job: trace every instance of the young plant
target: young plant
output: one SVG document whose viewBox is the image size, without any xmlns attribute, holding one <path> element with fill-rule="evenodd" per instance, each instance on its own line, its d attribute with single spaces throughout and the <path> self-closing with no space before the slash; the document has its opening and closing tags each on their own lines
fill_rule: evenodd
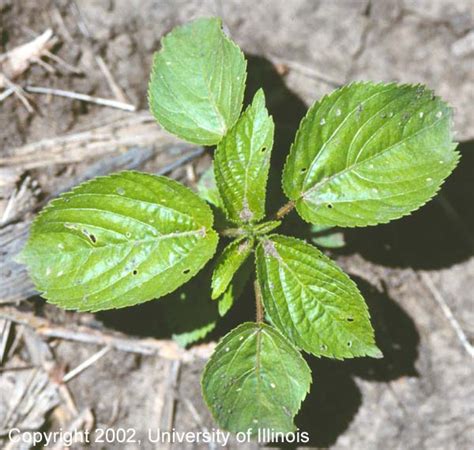
<svg viewBox="0 0 474 450">
<path fill-rule="evenodd" d="M 456 165 L 459 157 L 451 134 L 451 108 L 421 85 L 358 82 L 342 87 L 313 104 L 302 121 L 288 155 L 282 177 L 283 190 L 289 200 L 273 217 L 265 220 L 266 189 L 275 125 L 267 110 L 263 90 L 259 90 L 241 115 L 246 76 L 246 61 L 242 52 L 222 31 L 219 18 L 200 19 L 174 30 L 162 40 L 162 49 L 155 55 L 149 89 L 150 110 L 164 129 L 191 143 L 216 147 L 212 173 L 207 173 L 199 193 L 212 207 L 185 186 L 165 177 L 131 171 L 126 171 L 88 181 L 50 203 L 35 220 L 21 257 L 42 296 L 62 308 L 89 311 L 126 307 L 164 296 L 193 278 L 215 254 L 219 236 L 232 239 L 214 263 L 212 278 L 212 299 L 218 300 L 221 316 L 229 310 L 251 273 L 251 255 L 255 255 L 256 270 L 255 293 L 257 321 L 243 323 L 222 338 L 204 371 L 202 385 L 204 398 L 219 426 L 233 432 L 269 428 L 286 433 L 295 429 L 293 420 L 310 387 L 311 373 L 299 350 L 315 355 L 339 359 L 367 356 L 381 358 L 383 353 L 377 348 L 367 307 L 355 283 L 317 248 L 301 240 L 273 232 L 292 209 L 318 231 L 334 227 L 360 227 L 385 223 L 409 214 L 431 199 Z M 213 211 L 220 219 L 216 232 L 213 226 Z M 210 331 L 208 326 L 187 342 Z"/>
</svg>

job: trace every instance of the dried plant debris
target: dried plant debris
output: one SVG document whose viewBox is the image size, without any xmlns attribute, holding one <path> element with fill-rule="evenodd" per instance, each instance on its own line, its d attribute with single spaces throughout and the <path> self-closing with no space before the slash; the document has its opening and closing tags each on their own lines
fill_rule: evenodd
<svg viewBox="0 0 474 450">
<path fill-rule="evenodd" d="M 12 81 L 26 71 L 32 63 L 38 63 L 42 57 L 50 54 L 49 51 L 57 41 L 55 40 L 52 29 L 47 29 L 44 33 L 27 43 L 14 48 L 6 53 L 0 55 L 0 88 L 8 87 L 8 80 Z"/>
<path fill-rule="evenodd" d="M 0 434 L 4 435 L 6 431 L 16 428 L 20 430 L 36 430 L 43 426 L 45 420 L 45 416 L 55 407 L 59 404 L 59 396 L 57 388 L 50 380 L 47 373 L 43 370 L 38 368 L 33 368 L 19 371 L 5 371 L 0 374 Z"/>
</svg>

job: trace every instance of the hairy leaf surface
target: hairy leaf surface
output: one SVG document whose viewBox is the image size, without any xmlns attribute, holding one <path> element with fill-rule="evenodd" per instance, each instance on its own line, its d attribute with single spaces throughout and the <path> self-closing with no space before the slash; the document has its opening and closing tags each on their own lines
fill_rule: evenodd
<svg viewBox="0 0 474 450">
<path fill-rule="evenodd" d="M 212 299 L 216 299 L 224 293 L 228 287 L 234 275 L 250 254 L 253 248 L 253 240 L 238 240 L 234 241 L 226 247 L 218 259 L 216 265 L 212 278 Z"/>
<path fill-rule="evenodd" d="M 209 206 L 194 193 L 179 183 L 164 177 L 129 171 L 95 179 L 80 185 L 70 192 L 53 201 L 34 221 L 29 239 L 20 258 L 26 264 L 38 290 L 51 302 L 67 309 L 94 311 L 129 306 L 160 297 L 174 290 L 195 275 L 214 254 L 218 238 L 212 228 L 213 218 Z"/>
<path fill-rule="evenodd" d="M 289 338 L 295 345 L 317 356 L 324 356 L 342 359 L 360 356 L 382 357 L 381 352 L 375 345 L 374 336 L 367 307 L 355 283 L 332 261 L 316 248 L 298 239 L 277 235 L 271 235 L 260 243 L 256 250 L 257 273 L 265 308 L 273 324 Z"/>
<path fill-rule="evenodd" d="M 203 395 L 216 421 L 221 428 L 234 432 L 245 431 L 251 428 L 254 435 L 258 428 L 271 428 L 275 431 L 290 432 L 295 430 L 293 419 L 309 389 L 311 381 L 310 369 L 300 354 L 281 333 L 269 325 L 246 322 L 234 329 L 221 340 L 205 368 L 202 379 Z"/>
<path fill-rule="evenodd" d="M 446 177 L 450 174 L 457 163 L 459 155 L 455 150 L 456 144 L 452 142 L 451 121 L 451 111 L 447 105 L 422 86 L 368 83 L 352 83 L 335 91 L 312 106 L 301 123 L 284 169 L 283 185 L 286 195 L 296 202 L 296 209 L 304 220 L 321 225 L 337 225 L 347 227 L 373 225 L 401 217 L 420 207 L 435 194 Z"/>
<path fill-rule="evenodd" d="M 255 95 L 252 103 L 246 110 L 236 124 L 218 145 L 215 155 L 214 166 L 216 182 L 229 218 L 236 223 L 242 223 L 255 222 L 261 220 L 265 214 L 266 187 L 270 162 L 270 156 L 273 143 L 274 124 L 266 109 L 263 91 L 260 89 Z"/>
<path fill-rule="evenodd" d="M 241 112 L 246 76 L 246 62 L 242 52 L 222 31 L 220 18 L 202 18 L 183 26 L 176 28 L 162 39 L 162 49 L 155 53 L 148 93 L 151 112 L 160 124 L 168 131 L 187 141 L 203 145 L 216 145 L 237 120 Z"/>
</svg>

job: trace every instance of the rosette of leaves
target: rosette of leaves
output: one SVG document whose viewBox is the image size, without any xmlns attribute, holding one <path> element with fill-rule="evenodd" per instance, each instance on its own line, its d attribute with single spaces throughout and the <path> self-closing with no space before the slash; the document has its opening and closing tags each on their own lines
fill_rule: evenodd
<svg viewBox="0 0 474 450">
<path fill-rule="evenodd" d="M 282 176 L 283 190 L 289 200 L 272 218 L 266 218 L 266 191 L 274 134 L 274 123 L 266 107 L 264 91 L 259 90 L 242 112 L 247 63 L 242 52 L 222 31 L 219 19 L 209 17 L 178 27 L 162 39 L 162 49 L 155 55 L 149 87 L 150 110 L 164 129 L 193 144 L 215 146 L 213 169 L 206 176 L 198 194 L 168 178 L 137 172 L 122 172 L 90 180 L 53 201 L 36 217 L 21 257 L 43 298 L 63 308 L 89 312 L 124 307 L 159 298 L 181 288 L 213 258 L 220 234 L 225 247 L 209 268 L 207 302 L 218 301 L 221 315 L 229 310 L 246 280 L 255 272 L 258 321 L 243 323 L 221 339 L 202 376 L 203 395 L 218 425 L 234 432 L 262 427 L 284 432 L 294 431 L 294 418 L 309 389 L 312 375 L 300 352 L 328 358 L 383 357 L 375 342 L 368 309 L 355 283 L 313 244 L 277 233 L 276 229 L 286 214 L 293 210 L 317 232 L 335 227 L 362 227 L 386 223 L 415 211 L 434 196 L 459 159 L 451 130 L 451 108 L 422 85 L 363 82 L 350 83 L 315 102 L 302 120 L 289 152 Z M 182 337 L 186 343 L 204 335 L 215 324 L 203 322 L 194 337 L 185 332 Z M 193 303 L 193 295 L 178 294 L 175 302 Z M 221 217 L 215 231 L 213 214 Z M 189 292 L 207 291 L 199 286 Z"/>
</svg>

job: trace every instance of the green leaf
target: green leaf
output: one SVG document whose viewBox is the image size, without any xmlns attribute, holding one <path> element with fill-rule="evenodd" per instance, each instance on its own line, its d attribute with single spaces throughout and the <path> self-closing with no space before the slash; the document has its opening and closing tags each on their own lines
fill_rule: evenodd
<svg viewBox="0 0 474 450">
<path fill-rule="evenodd" d="M 304 220 L 321 225 L 335 225 L 347 227 L 373 225 L 386 222 L 408 214 L 426 203 L 437 191 L 444 180 L 456 166 L 459 157 L 452 139 L 450 107 L 422 86 L 388 84 L 354 83 L 337 90 L 312 106 L 301 123 L 284 169 L 283 185 L 286 195 L 296 202 L 296 209 Z"/>
<path fill-rule="evenodd" d="M 281 221 L 276 220 L 278 221 L 273 221 L 263 222 L 253 227 L 253 231 L 255 235 L 259 235 L 266 234 L 273 230 L 277 228 L 281 225 Z"/>
<path fill-rule="evenodd" d="M 366 355 L 378 358 L 382 356 L 374 341 L 374 333 L 370 323 L 368 309 L 355 283 L 332 261 L 316 248 L 298 239 L 277 235 L 272 235 L 261 241 L 256 250 L 257 273 L 265 308 L 273 324 L 297 346 L 317 356 L 326 356 L 340 359 Z"/>
<path fill-rule="evenodd" d="M 29 239 L 21 255 L 37 288 L 47 300 L 66 309 L 75 309 L 83 311 L 95 311 L 129 306 L 160 297 L 173 291 L 194 276 L 214 254 L 218 239 L 217 234 L 212 230 L 213 218 L 209 206 L 194 193 L 179 183 L 170 179 L 143 173 L 129 171 L 98 178 L 80 185 L 49 204 L 34 221 Z"/>
<path fill-rule="evenodd" d="M 219 427 L 234 432 L 252 430 L 252 434 L 256 433 L 258 428 L 262 429 L 267 428 L 280 432 L 290 432 L 295 430 L 293 419 L 309 389 L 311 381 L 311 372 L 305 361 L 289 341 L 275 329 L 267 325 L 246 322 L 234 329 L 221 340 L 205 368 L 202 379 L 203 396 L 211 412 Z"/>
<path fill-rule="evenodd" d="M 225 209 L 223 203 L 216 185 L 213 167 L 213 162 L 210 167 L 203 173 L 197 184 L 197 192 L 199 196 L 211 205 L 214 215 L 214 226 L 216 230 L 221 230 L 231 228 L 235 225 L 227 219 Z"/>
<path fill-rule="evenodd" d="M 263 91 L 260 89 L 255 95 L 252 103 L 246 110 L 236 124 L 218 145 L 215 153 L 214 168 L 217 185 L 230 220 L 239 223 L 257 222 L 265 216 L 265 208 L 266 186 L 270 164 L 270 156 L 273 143 L 274 124 L 266 109 Z"/>
<path fill-rule="evenodd" d="M 218 305 L 219 315 L 222 317 L 230 310 L 236 300 L 241 296 L 254 269 L 254 265 L 251 259 L 247 259 L 236 272 L 225 292 L 218 298 Z"/>
<path fill-rule="evenodd" d="M 311 239 L 313 243 L 321 247 L 329 249 L 335 249 L 344 247 L 346 244 L 343 234 L 339 232 L 335 232 L 326 235 L 316 236 Z"/>
<path fill-rule="evenodd" d="M 219 318 L 227 314 L 235 302 L 241 295 L 254 268 L 251 258 L 247 259 L 238 270 L 226 290 L 217 301 L 211 301 L 211 287 L 212 267 L 211 263 L 189 282 L 179 288 L 166 298 L 162 303 L 163 309 L 161 313 L 166 319 L 167 324 L 174 340 L 180 345 L 185 347 L 205 337 L 209 332 L 213 331 Z"/>
<path fill-rule="evenodd" d="M 346 244 L 343 232 L 334 231 L 334 227 L 326 226 L 320 226 L 312 224 L 311 227 L 311 232 L 313 235 L 310 240 L 315 244 L 321 247 L 331 249 L 343 248 Z"/>
<path fill-rule="evenodd" d="M 222 31 L 220 18 L 203 18 L 177 28 L 162 39 L 162 49 L 154 57 L 151 77 L 148 90 L 150 109 L 157 121 L 168 131 L 189 142 L 204 145 L 212 145 L 217 144 L 238 119 L 241 111 L 245 86 L 246 70 L 246 62 L 242 52 Z"/>
<path fill-rule="evenodd" d="M 233 294 L 232 284 L 231 284 L 226 291 L 218 300 L 218 307 L 219 315 L 222 317 L 226 315 L 227 313 L 232 307 L 236 299 L 235 298 Z"/>
<path fill-rule="evenodd" d="M 213 162 L 210 167 L 203 173 L 197 184 L 197 189 L 198 195 L 209 203 L 216 208 L 224 211 L 224 206 L 217 187 L 214 174 L 214 167 Z"/>
<path fill-rule="evenodd" d="M 249 240 L 237 240 L 228 245 L 218 259 L 216 265 L 212 278 L 212 299 L 216 299 L 225 292 L 234 275 L 242 264 L 243 264 L 253 249 L 253 239 Z"/>
</svg>

